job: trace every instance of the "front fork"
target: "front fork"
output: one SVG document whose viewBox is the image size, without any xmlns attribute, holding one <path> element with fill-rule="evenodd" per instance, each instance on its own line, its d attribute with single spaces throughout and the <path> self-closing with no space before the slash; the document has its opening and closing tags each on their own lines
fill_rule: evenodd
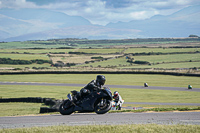
<svg viewBox="0 0 200 133">
<path fill-rule="evenodd" d="M 106 101 L 107 100 L 102 98 L 100 104 L 101 107 L 105 105 Z"/>
</svg>

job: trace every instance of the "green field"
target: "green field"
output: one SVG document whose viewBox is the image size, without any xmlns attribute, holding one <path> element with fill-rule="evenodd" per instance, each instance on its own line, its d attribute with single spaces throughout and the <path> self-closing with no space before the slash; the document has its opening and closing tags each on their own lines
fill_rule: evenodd
<svg viewBox="0 0 200 133">
<path fill-rule="evenodd" d="M 77 52 L 91 53 L 96 53 L 94 54 L 98 53 L 102 53 L 103 54 L 108 53 L 112 54 L 110 53 L 120 53 L 125 49 L 119 48 L 104 48 L 102 49 L 78 49 Z"/>
<path fill-rule="evenodd" d="M 159 75 L 138 74 L 137 74 L 103 74 L 105 75 L 107 80 L 105 85 L 142 85 L 146 82 L 151 86 L 157 86 L 176 87 L 187 87 L 190 83 L 195 88 L 200 88 L 200 77 L 179 76 Z M 31 74 L 28 74 L 24 75 L 0 75 L 0 81 L 17 82 L 38 82 L 57 83 L 69 83 L 86 84 L 92 80 L 96 78 L 96 74 Z"/>
<path fill-rule="evenodd" d="M 151 65 L 139 65 L 133 64 L 135 65 L 129 65 L 125 67 L 119 67 L 124 69 L 128 69 L 135 68 L 133 69 L 142 68 L 156 68 L 171 69 L 177 69 L 177 71 L 182 69 L 183 70 L 182 68 L 195 68 L 193 67 L 199 68 L 200 64 L 200 62 L 182 62 L 184 63 L 180 62 L 176 62 L 178 63 L 155 63 Z"/>
<path fill-rule="evenodd" d="M 82 67 L 97 68 L 107 68 L 111 69 L 132 68 L 136 69 L 145 68 L 159 68 L 163 69 L 186 68 L 200 68 L 200 54 L 199 41 L 191 42 L 190 41 L 174 42 L 175 41 L 166 42 L 166 40 L 159 42 L 148 42 L 144 39 L 143 45 L 142 42 L 134 42 L 130 43 L 130 40 L 119 40 L 120 44 L 115 40 L 100 41 L 79 39 L 71 40 L 62 40 L 40 41 L 15 42 L 0 43 L 0 58 L 7 58 L 25 60 L 41 59 L 46 60 L 51 60 L 54 65 L 59 62 L 64 63 L 60 66 L 65 68 L 63 70 L 68 69 L 67 63 L 75 64 L 75 67 L 73 64 L 73 69 L 82 69 Z M 17 68 L 26 69 L 27 67 L 31 68 L 36 67 L 41 67 L 52 68 L 48 66 L 43 64 L 39 65 L 38 64 L 26 65 L 21 65 L 1 64 L 0 67 L 1 70 L 6 69 Z M 142 65 L 134 64 L 134 61 L 145 61 L 150 63 L 150 65 Z M 92 59 L 92 57 L 100 57 L 105 59 L 97 61 L 99 59 Z M 128 61 L 127 57 L 133 58 L 132 62 L 126 62 Z M 67 54 L 70 52 L 78 52 L 75 54 Z M 61 48 L 68 48 L 68 49 L 54 49 L 60 47 Z M 32 47 L 36 49 L 24 49 Z M 110 42 L 108 43 L 98 43 L 100 42 Z M 50 58 L 46 55 L 50 53 Z M 41 47 L 46 49 L 37 49 Z M 114 58 L 118 56 L 122 56 L 119 58 Z M 130 55 L 135 54 L 135 57 Z M 175 48 L 170 48 L 169 46 L 174 47 Z M 151 46 L 155 43 L 155 46 Z M 108 46 L 103 48 L 102 46 Z M 87 53 L 85 54 L 79 54 L 81 53 Z M 106 59 L 112 57 L 112 59 Z M 137 41 L 141 41 L 140 39 Z M 117 43 L 110 43 L 115 42 Z M 94 44 L 91 43 L 94 42 Z M 87 47 L 88 48 L 82 48 Z"/>
<path fill-rule="evenodd" d="M 72 52 L 76 49 L 0 49 L 0 53 L 21 53 L 19 54 L 29 53 L 40 54 L 53 53 L 66 52 L 64 53 Z"/>
<path fill-rule="evenodd" d="M 151 63 L 156 63 L 171 62 L 175 62 L 188 61 L 189 63 L 190 59 L 192 61 L 199 61 L 200 63 L 200 54 L 176 54 L 174 55 L 159 55 L 143 56 L 134 56 L 134 59 L 137 60 L 143 61 L 147 61 Z"/>
<path fill-rule="evenodd" d="M 160 90 L 156 90 L 136 89 L 116 88 L 110 88 L 112 92 L 117 91 L 120 93 L 125 102 L 150 102 L 171 103 L 200 103 L 200 92 L 194 92 L 178 91 Z M 29 86 L 23 85 L 19 86 L 15 85 L 1 85 L 0 88 L 1 92 L 0 97 L 5 98 L 10 98 L 31 97 L 42 97 L 61 99 L 65 99 L 67 94 L 71 92 L 70 91 L 74 90 L 78 90 L 78 91 L 82 88 L 80 87 L 74 87 L 54 86 Z"/>
<path fill-rule="evenodd" d="M 0 53 L 0 58 L 9 58 L 13 59 L 28 60 L 41 59 L 45 60 L 49 60 L 49 57 L 45 54 L 36 55 L 28 54 L 4 54 Z"/>
<path fill-rule="evenodd" d="M 37 68 L 41 67 L 52 68 L 49 66 L 51 65 L 47 63 L 41 64 L 37 64 L 36 63 L 32 64 L 28 65 L 29 64 L 23 65 L 16 65 L 4 64 L 0 64 L 0 69 L 4 70 L 4 68 L 7 69 L 11 68 L 10 69 L 14 68 L 18 68 L 22 69 L 27 68 L 37 67 Z"/>
<path fill-rule="evenodd" d="M 125 57 L 117 58 L 115 59 L 98 62 L 88 64 L 80 65 L 81 66 L 88 66 L 99 67 L 97 66 L 106 67 L 112 67 L 110 66 L 120 67 L 125 66 L 130 67 L 130 66 L 134 68 L 186 68 L 199 67 L 200 59 L 200 54 L 176 54 L 172 55 L 160 55 L 142 56 L 133 56 L 134 60 L 141 61 L 146 61 L 152 64 L 150 65 L 152 66 L 146 65 L 130 64 Z M 182 67 L 169 67 L 171 63 L 178 63 L 182 63 L 181 65 Z M 153 65 L 159 65 L 157 64 L 161 64 L 163 65 L 155 66 Z M 180 65 L 178 64 L 177 64 L 177 66 Z M 169 64 L 169 66 L 166 65 Z M 181 62 L 186 62 L 184 63 Z"/>
<path fill-rule="evenodd" d="M 15 49 L 30 48 L 57 48 L 62 47 L 64 46 L 60 44 L 59 46 L 59 44 L 57 45 L 58 44 L 50 45 L 39 44 L 38 42 L 38 44 L 36 43 L 34 44 L 30 42 L 7 42 L 5 43 L 0 43 L 0 49 Z"/>
<path fill-rule="evenodd" d="M 0 103 L 0 105 L 1 109 L 0 114 L 1 112 L 0 117 L 3 116 L 16 116 L 31 115 L 39 114 L 40 110 L 40 107 L 44 106 L 40 103 Z"/>
<path fill-rule="evenodd" d="M 112 93 L 113 92 L 118 90 L 125 102 L 152 102 L 175 103 L 199 103 L 200 99 L 200 92 L 177 91 L 161 90 L 132 89 L 120 88 L 111 88 Z M 195 88 L 200 88 L 200 77 L 177 76 L 149 75 L 142 74 L 138 75 L 134 74 L 105 74 L 107 80 L 105 85 L 136 85 L 143 86 L 144 82 L 147 82 L 151 86 L 158 86 L 181 87 L 185 87 L 186 90 L 189 83 Z M 67 94 L 72 90 L 79 90 L 83 87 L 57 86 L 44 86 L 10 85 L 1 85 L 0 88 L 1 93 L 0 97 L 5 98 L 35 97 L 52 98 L 61 99 L 65 99 Z M 85 85 L 95 78 L 97 74 L 31 74 L 25 75 L 0 75 L 0 81 L 3 82 L 36 82 L 43 83 L 41 82 L 52 83 L 76 83 Z M 8 108 L 7 113 L 5 110 L 4 112 L 0 111 L 0 114 L 4 116 L 9 114 L 12 115 L 16 115 L 15 111 L 10 109 L 4 104 L 0 104 L 1 107 Z M 149 105 L 130 105 L 133 106 L 138 106 L 149 107 Z M 32 107 L 36 108 L 42 104 L 37 104 Z M 21 110 L 12 104 L 13 108 L 17 108 L 14 110 Z M 157 107 L 172 107 L 170 106 L 154 106 Z M 25 114 L 33 114 L 30 112 L 26 111 Z M 187 105 L 183 107 L 188 107 Z"/>
<path fill-rule="evenodd" d="M 124 58 L 126 57 L 120 57 L 122 58 L 117 58 L 109 60 L 101 61 L 93 63 L 86 64 L 82 65 L 80 65 L 77 67 L 82 66 L 80 67 L 85 66 L 100 67 L 98 66 L 103 67 L 113 67 L 111 66 L 117 67 L 125 65 L 129 65 L 131 63 L 128 63 L 126 59 Z"/>
<path fill-rule="evenodd" d="M 175 53 L 186 52 L 195 52 L 200 51 L 200 48 L 127 48 L 129 49 L 125 50 L 125 53 L 173 53 L 177 52 Z"/>
</svg>

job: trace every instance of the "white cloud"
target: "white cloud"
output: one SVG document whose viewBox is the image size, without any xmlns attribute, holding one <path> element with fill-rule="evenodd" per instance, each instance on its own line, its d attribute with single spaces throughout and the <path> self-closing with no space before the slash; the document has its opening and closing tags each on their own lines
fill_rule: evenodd
<svg viewBox="0 0 200 133">
<path fill-rule="evenodd" d="M 16 9 L 25 8 L 37 8 L 37 7 L 34 3 L 30 2 L 28 2 L 25 0 L 0 0 L 1 3 L 0 8 L 12 8 Z"/>
<path fill-rule="evenodd" d="M 63 12 L 69 15 L 81 16 L 87 19 L 94 24 L 99 24 L 104 25 L 110 22 L 124 21 L 128 21 L 142 19 L 146 19 L 158 14 L 164 15 L 168 15 L 183 8 L 191 5 L 195 5 L 200 4 L 200 0 L 175 0 L 177 1 L 171 0 L 117 0 L 64 0 L 54 0 L 54 3 L 50 3 L 50 1 L 46 4 L 39 5 L 32 0 L 31 1 L 33 2 L 31 2 L 27 0 L 0 0 L 0 8 L 41 8 Z"/>
</svg>

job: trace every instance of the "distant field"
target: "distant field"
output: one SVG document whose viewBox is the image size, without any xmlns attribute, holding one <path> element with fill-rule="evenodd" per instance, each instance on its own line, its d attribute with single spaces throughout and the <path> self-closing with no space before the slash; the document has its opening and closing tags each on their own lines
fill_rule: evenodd
<svg viewBox="0 0 200 133">
<path fill-rule="evenodd" d="M 119 55 L 111 54 L 106 55 L 105 53 L 105 55 L 95 54 L 96 55 L 81 54 L 80 55 L 78 54 L 79 55 L 73 54 L 67 54 L 59 55 L 55 54 L 51 56 L 52 61 L 55 63 L 58 61 L 61 61 L 65 63 L 85 63 L 87 61 L 94 61 L 97 59 L 91 59 L 92 57 L 96 57 L 111 58 L 116 56 L 120 56 Z"/>
<path fill-rule="evenodd" d="M 144 61 L 147 61 L 151 63 L 157 63 L 168 62 L 172 62 L 187 61 L 200 61 L 200 53 L 198 54 L 181 54 L 165 55 L 158 55 L 142 56 L 134 56 L 132 57 L 136 60 Z"/>
<path fill-rule="evenodd" d="M 99 66 L 102 67 L 107 67 L 116 66 L 116 67 L 125 65 L 129 65 L 131 63 L 128 63 L 126 59 L 124 58 L 126 57 L 120 57 L 122 58 L 117 58 L 109 60 L 102 61 L 98 62 L 92 63 L 81 65 L 79 66 L 86 66 L 99 67 Z"/>
<path fill-rule="evenodd" d="M 142 56 L 133 56 L 134 60 L 145 61 L 147 61 L 152 64 L 151 66 L 147 65 L 142 65 L 132 64 L 128 63 L 126 58 L 124 57 L 119 58 L 115 59 L 98 62 L 88 64 L 80 65 L 83 66 L 90 66 L 97 67 L 99 66 L 104 67 L 108 67 L 113 66 L 120 67 L 120 68 L 124 66 L 124 67 L 143 68 L 174 68 L 184 68 L 199 67 L 200 59 L 200 54 L 175 54 L 173 55 L 160 55 Z M 175 63 L 177 62 L 182 63 L 180 67 L 175 67 L 175 65 L 178 66 L 178 63 Z M 170 66 L 169 62 L 174 64 L 174 67 Z M 168 63 L 166 64 L 162 64 L 162 65 L 159 63 Z M 181 62 L 186 61 L 186 63 L 183 63 Z M 191 62 L 193 61 L 199 61 L 197 62 Z"/>
<path fill-rule="evenodd" d="M 5 43 L 0 43 L 0 49 L 15 49 L 30 48 L 55 48 L 62 47 L 64 46 L 60 44 L 60 45 L 55 44 L 53 45 L 49 45 L 39 44 L 35 44 L 28 42 L 9 42 Z"/>
<path fill-rule="evenodd" d="M 150 53 L 154 52 L 155 53 L 160 53 L 158 52 L 162 53 L 166 53 L 181 52 L 194 52 L 199 51 L 200 53 L 200 48 L 130 48 L 126 50 L 125 53 Z"/>
<path fill-rule="evenodd" d="M 180 69 L 183 68 L 194 68 L 194 67 L 198 68 L 200 66 L 200 62 L 186 62 L 182 63 L 165 63 L 150 65 L 138 65 L 134 64 L 136 65 L 133 65 L 129 66 L 131 65 L 124 67 L 119 67 L 122 68 L 158 68 L 169 69 L 176 68 L 178 71 L 179 67 Z"/>
<path fill-rule="evenodd" d="M 34 54 L 35 55 L 29 54 L 4 54 L 0 53 L 0 58 L 9 58 L 13 59 L 26 60 L 33 60 L 38 59 L 49 60 L 49 57 L 45 54 L 36 55 Z"/>
<path fill-rule="evenodd" d="M 57 53 L 62 52 L 69 53 L 67 52 L 72 52 L 76 49 L 0 49 L 0 54 L 2 52 L 13 53 L 11 52 L 17 53 L 21 53 L 22 54 L 26 52 L 27 54 L 27 52 L 30 53 L 41 53 L 39 54 L 44 53 L 42 54 L 51 53 Z"/>
<path fill-rule="evenodd" d="M 102 49 L 78 49 L 77 52 L 91 53 L 98 53 L 102 54 L 109 53 L 120 53 L 125 49 L 119 48 L 106 48 L 108 49 L 104 48 Z"/>
<path fill-rule="evenodd" d="M 61 39 L 45 41 L 45 40 L 18 42 L 12 42 L 0 43 L 0 49 L 13 49 L 32 48 L 57 48 L 62 47 L 81 48 L 87 48 L 91 47 L 93 48 L 120 47 L 132 47 L 130 46 L 139 47 L 145 46 L 152 47 L 159 47 L 178 46 L 198 46 L 199 44 L 199 39 L 197 38 L 172 38 L 150 38 L 148 39 L 126 39 L 106 40 L 97 40 L 77 39 Z"/>
<path fill-rule="evenodd" d="M 29 67 L 30 68 L 35 67 L 39 68 L 40 67 L 45 67 L 52 68 L 49 66 L 51 65 L 46 63 L 42 64 L 37 64 L 36 63 L 32 64 L 28 65 L 29 64 L 25 65 L 18 65 L 4 64 L 0 64 L 0 70 L 12 68 L 12 69 L 15 68 L 19 68 L 23 69 Z"/>
<path fill-rule="evenodd" d="M 76 39 L 66 39 L 43 41 L 36 41 L 16 42 L 0 43 L 0 58 L 10 58 L 14 60 L 18 59 L 21 60 L 34 60 L 39 59 L 52 61 L 55 69 L 61 69 L 65 70 L 69 68 L 69 66 L 74 70 L 88 68 L 88 69 L 93 68 L 97 69 L 102 68 L 112 69 L 131 68 L 137 69 L 144 68 L 159 68 L 163 69 L 184 68 L 200 68 L 199 61 L 200 63 L 200 42 L 197 40 L 191 41 L 190 38 L 180 39 L 154 39 L 139 39 L 105 40 L 98 40 Z M 7 69 L 19 68 L 24 69 L 36 67 L 40 67 L 53 68 L 48 64 L 40 64 L 22 65 L 0 64 L 0 70 Z M 134 61 L 145 61 L 148 63 L 145 65 L 139 65 L 134 63 Z M 131 62 L 127 62 L 128 58 L 132 58 Z M 24 49 L 26 48 L 36 48 L 34 49 Z M 65 49 L 55 49 L 57 48 L 67 48 Z M 168 48 L 170 47 L 175 47 L 177 48 Z M 39 48 L 46 48 L 44 49 L 37 49 Z M 46 55 L 49 54 L 50 58 Z M 136 56 L 132 56 L 133 53 Z M 70 52 L 76 52 L 74 53 L 69 53 Z M 149 40 L 151 42 L 146 42 Z M 87 54 L 80 54 L 85 53 Z"/>
</svg>

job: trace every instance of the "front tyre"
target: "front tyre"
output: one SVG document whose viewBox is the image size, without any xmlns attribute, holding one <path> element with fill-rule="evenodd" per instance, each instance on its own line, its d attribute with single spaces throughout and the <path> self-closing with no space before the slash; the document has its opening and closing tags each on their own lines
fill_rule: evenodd
<svg viewBox="0 0 200 133">
<path fill-rule="evenodd" d="M 71 103 L 68 99 L 67 101 L 65 101 L 60 105 L 59 110 L 60 114 L 64 115 L 68 115 L 72 114 L 74 109 L 74 105 L 71 105 Z"/>
<path fill-rule="evenodd" d="M 103 99 L 99 101 L 98 102 L 95 107 L 94 111 L 98 114 L 105 114 L 106 113 L 111 109 L 112 105 L 111 101 L 107 99 Z"/>
</svg>

